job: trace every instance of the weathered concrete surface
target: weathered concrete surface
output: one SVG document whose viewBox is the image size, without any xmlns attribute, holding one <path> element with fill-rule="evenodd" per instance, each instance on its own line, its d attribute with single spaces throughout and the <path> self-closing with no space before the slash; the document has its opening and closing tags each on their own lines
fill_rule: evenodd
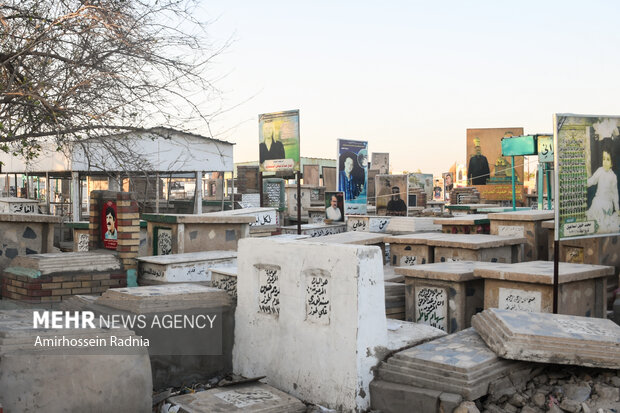
<svg viewBox="0 0 620 413">
<path fill-rule="evenodd" d="M 233 298 L 236 299 L 237 297 L 237 281 L 238 269 L 235 265 L 230 267 L 222 267 L 210 268 L 212 279 L 211 283 L 212 287 L 224 290 Z"/>
<path fill-rule="evenodd" d="M 6 412 L 93 412 L 117 411 L 122 412 L 150 412 L 152 403 L 152 384 L 149 358 L 146 348 L 132 348 L 131 354 L 103 352 L 99 349 L 85 349 L 76 354 L 70 349 L 49 346 L 33 351 L 34 343 L 37 336 L 47 337 L 62 336 L 69 338 L 102 338 L 107 340 L 111 335 L 126 337 L 134 335 L 130 331 L 122 329 L 109 330 L 91 329 L 33 330 L 31 311 L 2 311 L 0 315 L 0 404 Z"/>
<path fill-rule="evenodd" d="M 235 316 L 235 343 L 233 361 L 236 372 L 248 377 L 266 375 L 269 383 L 303 400 L 324 406 L 348 411 L 363 410 L 369 407 L 369 384 L 372 379 L 371 368 L 377 364 L 379 358 L 374 349 L 387 347 L 387 331 L 385 314 L 380 310 L 385 304 L 381 255 L 379 247 L 280 241 L 266 239 L 247 239 L 240 242 L 238 261 L 238 304 Z"/>
<path fill-rule="evenodd" d="M 524 238 L 507 237 L 503 236 L 480 234 L 454 234 L 432 233 L 422 233 L 418 234 L 396 235 L 385 238 L 385 242 L 392 243 L 420 244 L 438 247 L 447 247 L 469 249 L 475 250 L 524 244 L 525 240 Z"/>
<path fill-rule="evenodd" d="M 399 234 L 405 234 L 420 231 L 441 231 L 441 225 L 438 225 L 433 222 L 434 218 L 430 217 L 391 217 L 391 218 L 387 226 L 386 232 L 394 235 Z"/>
<path fill-rule="evenodd" d="M 204 251 L 191 253 L 164 255 L 158 255 L 138 258 L 138 280 L 141 285 L 148 285 L 172 283 L 185 282 L 198 282 L 207 283 L 211 281 L 211 267 L 228 266 L 232 266 L 236 265 L 236 259 L 237 255 L 236 251 Z"/>
<path fill-rule="evenodd" d="M 512 264 L 505 264 L 499 263 L 492 265 L 480 266 L 474 270 L 474 275 L 485 279 L 484 308 L 495 308 L 525 311 L 552 312 L 553 306 L 553 262 L 545 261 L 531 261 Z M 606 314 L 606 284 L 607 276 L 614 274 L 614 267 L 608 266 L 581 264 L 575 264 L 559 262 L 559 298 L 558 313 L 563 314 L 604 318 Z"/>
<path fill-rule="evenodd" d="M 12 259 L 18 256 L 23 256 L 31 254 L 51 253 L 57 251 L 53 244 L 54 225 L 60 223 L 61 217 L 57 216 L 34 214 L 0 214 L 0 271 L 10 265 Z"/>
<path fill-rule="evenodd" d="M 536 210 L 525 210 L 523 211 L 512 211 L 500 213 L 493 213 L 489 214 L 491 234 L 524 237 L 528 240 L 524 245 L 524 261 L 539 260 L 548 260 L 548 230 L 542 226 L 543 221 L 554 218 L 554 211 Z"/>
<path fill-rule="evenodd" d="M 347 231 L 351 232 L 354 231 L 382 233 L 386 233 L 391 217 L 379 216 L 357 215 L 349 215 L 346 217 Z"/>
<path fill-rule="evenodd" d="M 77 272 L 85 272 L 89 271 L 96 272 L 121 270 L 122 266 L 117 256 L 112 252 L 102 250 L 97 252 L 76 252 L 37 254 L 17 257 L 11 264 L 11 266 L 33 269 L 37 271 L 42 275 L 48 275 L 56 273 Z"/>
<path fill-rule="evenodd" d="M 405 275 L 406 293 L 406 320 L 427 324 L 440 329 L 449 333 L 454 333 L 469 327 L 471 316 L 483 309 L 484 301 L 484 281 L 474 276 L 474 267 L 494 264 L 470 261 L 461 261 L 421 265 L 410 267 L 399 267 L 395 269 L 395 273 Z"/>
<path fill-rule="evenodd" d="M 405 320 L 405 287 L 404 283 L 384 282 L 385 290 L 385 299 L 386 317 L 392 319 Z"/>
<path fill-rule="evenodd" d="M 321 237 L 320 242 L 325 243 L 352 244 L 357 245 L 376 245 L 383 244 L 385 235 L 377 233 L 353 231 L 351 232 L 347 232 L 336 234 L 328 235 Z M 311 240 L 306 237 L 305 241 Z"/>
<path fill-rule="evenodd" d="M 329 235 L 344 233 L 346 230 L 346 225 L 343 223 L 338 223 L 336 224 L 305 224 L 301 225 L 301 235 L 307 235 L 313 238 L 316 237 L 321 237 Z M 287 226 L 281 228 L 283 234 L 297 234 L 297 225 L 291 225 Z"/>
<path fill-rule="evenodd" d="M 441 413 L 452 412 L 458 405 L 463 398 L 459 395 L 407 385 L 378 380 L 374 380 L 370 385 L 371 401 L 371 407 L 383 413 L 406 413 L 410 412 L 423 413 Z"/>
<path fill-rule="evenodd" d="M 427 389 L 456 393 L 469 400 L 473 400 L 486 394 L 490 382 L 512 370 L 521 368 L 521 364 L 501 359 L 490 349 L 486 345 L 474 330 L 470 328 L 397 353 L 386 362 L 382 363 L 378 370 L 378 378 L 381 380 L 410 385 Z"/>
<path fill-rule="evenodd" d="M 218 413 L 241 412 L 280 413 L 306 413 L 306 407 L 301 401 L 273 387 L 263 383 L 258 382 L 225 387 L 215 388 L 205 391 L 173 397 L 167 400 L 174 406 L 180 406 L 182 412 L 193 413 Z"/>
<path fill-rule="evenodd" d="M 620 368 L 620 327 L 611 320 L 581 317 L 555 314 L 522 312 L 496 309 L 491 308 L 472 317 L 472 325 L 492 350 L 502 358 L 548 363 L 567 364 L 616 369 Z"/>
<path fill-rule="evenodd" d="M 445 336 L 445 332 L 436 328 L 427 325 L 399 320 L 389 319 L 387 320 L 388 342 L 387 349 L 390 351 L 398 351 L 415 346 L 434 339 Z"/>
</svg>

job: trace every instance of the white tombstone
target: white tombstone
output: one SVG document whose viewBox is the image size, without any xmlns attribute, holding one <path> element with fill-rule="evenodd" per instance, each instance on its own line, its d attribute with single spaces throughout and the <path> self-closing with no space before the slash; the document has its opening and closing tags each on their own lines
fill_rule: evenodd
<svg viewBox="0 0 620 413">
<path fill-rule="evenodd" d="M 303 400 L 324 406 L 349 411 L 362 411 L 370 407 L 369 384 L 374 377 L 370 369 L 380 361 L 375 350 L 388 345 L 386 318 L 382 309 L 385 305 L 381 249 L 375 246 L 327 244 L 309 242 L 263 239 L 240 239 L 238 254 L 238 304 L 235 316 L 235 343 L 233 351 L 233 364 L 235 372 L 250 377 L 265 375 L 270 384 Z"/>
</svg>

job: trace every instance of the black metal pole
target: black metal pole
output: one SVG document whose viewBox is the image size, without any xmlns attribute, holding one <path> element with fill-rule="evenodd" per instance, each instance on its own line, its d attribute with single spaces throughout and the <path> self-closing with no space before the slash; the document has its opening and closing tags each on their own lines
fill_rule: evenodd
<svg viewBox="0 0 620 413">
<path fill-rule="evenodd" d="M 260 207 L 263 207 L 264 205 L 263 185 L 263 172 L 259 172 L 259 184 L 260 202 Z"/>
<path fill-rule="evenodd" d="M 559 285 L 559 263 L 560 249 L 559 244 L 560 244 L 559 240 L 554 240 L 554 268 L 553 291 L 553 313 L 558 315 L 558 307 Z"/>
<path fill-rule="evenodd" d="M 297 187 L 297 231 L 298 235 L 301 235 L 301 183 L 300 181 L 301 177 L 301 173 L 300 171 L 296 171 Z"/>
</svg>

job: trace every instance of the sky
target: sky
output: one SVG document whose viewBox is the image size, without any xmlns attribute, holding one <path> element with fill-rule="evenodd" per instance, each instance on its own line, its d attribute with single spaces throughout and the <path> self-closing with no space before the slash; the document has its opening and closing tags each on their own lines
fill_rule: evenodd
<svg viewBox="0 0 620 413">
<path fill-rule="evenodd" d="M 392 1 L 267 1 L 203 0 L 200 18 L 211 20 L 209 32 L 215 45 L 233 39 L 211 68 L 222 95 L 225 112 L 215 118 L 211 125 L 212 136 L 235 143 L 234 162 L 258 160 L 258 114 L 296 109 L 300 110 L 301 157 L 336 158 L 337 138 L 369 141 L 369 152 L 389 152 L 392 172 L 417 171 L 439 175 L 455 162 L 466 163 L 466 128 L 523 127 L 526 134 L 553 132 L 552 117 L 554 113 L 620 115 L 620 2 L 616 1 Z"/>
</svg>

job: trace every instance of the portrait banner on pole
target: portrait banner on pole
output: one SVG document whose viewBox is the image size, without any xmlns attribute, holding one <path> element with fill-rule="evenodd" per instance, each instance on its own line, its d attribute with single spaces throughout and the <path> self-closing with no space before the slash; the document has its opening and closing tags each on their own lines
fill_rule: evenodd
<svg viewBox="0 0 620 413">
<path fill-rule="evenodd" d="M 555 240 L 616 235 L 620 235 L 619 185 L 618 180 L 620 157 L 620 117 L 570 114 L 554 114 L 554 166 L 556 182 L 555 191 Z"/>
<path fill-rule="evenodd" d="M 259 115 L 259 160 L 260 172 L 295 171 L 300 171 L 300 143 L 299 110 L 291 110 L 291 111 L 263 114 Z"/>
<path fill-rule="evenodd" d="M 368 142 L 354 140 L 338 139 L 338 191 L 344 192 L 345 202 L 345 215 L 364 215 L 367 211 L 367 193 L 368 171 Z"/>
</svg>

